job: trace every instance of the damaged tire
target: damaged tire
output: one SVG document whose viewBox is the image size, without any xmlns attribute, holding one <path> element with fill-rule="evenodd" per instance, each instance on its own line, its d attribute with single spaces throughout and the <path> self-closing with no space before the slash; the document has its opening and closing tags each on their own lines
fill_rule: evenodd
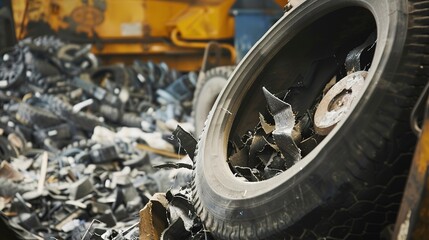
<svg viewBox="0 0 429 240">
<path fill-rule="evenodd" d="M 210 110 L 219 94 L 225 86 L 229 77 L 234 69 L 234 66 L 224 66 L 211 69 L 205 73 L 204 77 L 198 80 L 194 94 L 193 103 L 193 112 L 195 124 L 195 130 L 196 136 L 200 134 L 204 126 L 204 123 L 206 120 Z"/>
<path fill-rule="evenodd" d="M 394 222 L 398 210 L 415 141 L 408 126 L 410 111 L 427 80 L 429 72 L 428 24 L 429 1 L 369 0 L 321 0 L 315 1 L 307 0 L 286 13 L 269 31 L 242 61 L 215 103 L 199 142 L 195 162 L 193 185 L 193 197 L 196 210 L 205 225 L 218 239 L 262 239 L 266 238 L 297 239 L 378 239 L 383 229 Z M 273 93 L 288 92 L 300 93 L 291 96 L 289 100 L 296 117 L 315 108 L 320 99 L 313 89 L 323 89 L 335 74 L 347 75 L 344 65 L 348 54 L 368 38 L 375 30 L 377 37 L 375 50 L 372 54 L 368 71 L 363 89 L 344 119 L 306 156 L 284 172 L 270 179 L 258 182 L 247 182 L 234 176 L 228 163 L 229 142 L 237 136 L 241 136 L 258 124 L 258 113 L 266 110 L 266 102 L 262 90 L 264 86 Z M 304 96 L 312 96 L 311 101 Z"/>
</svg>

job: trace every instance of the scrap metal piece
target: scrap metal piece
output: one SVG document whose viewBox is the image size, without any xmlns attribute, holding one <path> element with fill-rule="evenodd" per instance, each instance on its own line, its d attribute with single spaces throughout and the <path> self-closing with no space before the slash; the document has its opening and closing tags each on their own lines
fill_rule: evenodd
<svg viewBox="0 0 429 240">
<path fill-rule="evenodd" d="M 163 89 L 158 89 L 156 92 L 158 96 L 157 100 L 161 105 L 165 105 L 169 103 L 179 104 L 192 97 L 193 91 L 195 87 L 197 80 L 197 75 L 193 72 L 189 72 L 188 74 L 184 75 L 177 79 L 172 83 Z"/>
<path fill-rule="evenodd" d="M 108 228 L 114 227 L 117 223 L 117 221 L 115 217 L 111 211 L 112 210 L 108 210 L 107 212 L 99 216 L 98 215 L 98 220 L 101 222 L 106 224 L 106 227 L 110 227 Z"/>
<path fill-rule="evenodd" d="M 328 135 L 335 126 L 338 123 L 345 118 L 347 114 L 350 110 L 354 102 L 359 96 L 364 87 L 364 80 L 367 75 L 367 71 L 360 71 L 348 75 L 333 86 L 322 99 L 315 113 L 314 120 L 314 127 L 317 134 L 324 136 Z"/>
<path fill-rule="evenodd" d="M 90 180 L 86 177 L 72 184 L 72 185 L 70 188 L 70 199 L 75 200 L 80 199 L 86 196 L 94 191 L 94 187 Z"/>
<path fill-rule="evenodd" d="M 82 240 L 89 240 L 93 234 L 94 229 L 93 224 L 97 222 L 98 223 L 102 223 L 99 220 L 95 219 L 93 219 L 89 226 L 86 230 L 84 234 L 81 239 Z"/>
<path fill-rule="evenodd" d="M 5 178 L 9 179 L 13 181 L 20 181 L 24 179 L 24 176 L 6 161 L 2 161 L 0 164 L 0 178 Z"/>
<path fill-rule="evenodd" d="M 137 222 L 133 224 L 126 229 L 121 232 L 121 234 L 126 236 L 127 235 L 134 235 L 134 232 L 135 234 L 137 229 L 138 231 L 139 222 Z M 138 239 L 136 238 L 127 238 L 130 239 Z M 137 235 L 136 237 L 138 237 Z M 137 233 L 138 235 L 138 232 Z"/>
<path fill-rule="evenodd" d="M 92 163 L 98 164 L 103 163 L 108 163 L 114 161 L 114 160 L 119 158 L 118 154 L 116 150 L 115 146 L 111 145 L 113 146 L 102 146 L 102 147 L 91 150 L 90 155 L 90 156 Z"/>
<path fill-rule="evenodd" d="M 71 80 L 71 84 L 76 87 L 81 88 L 87 93 L 92 96 L 96 99 L 100 101 L 102 101 L 112 106 L 116 106 L 117 107 L 121 106 L 121 101 L 118 97 L 104 89 L 105 88 L 100 87 L 89 80 L 84 80 L 89 78 L 89 76 L 83 75 L 81 75 L 79 79 L 79 77 L 75 77 Z"/>
<path fill-rule="evenodd" d="M 276 128 L 273 132 L 273 136 L 277 146 L 279 147 L 280 151 L 285 158 L 292 159 L 295 163 L 301 159 L 301 150 L 297 146 L 293 139 L 292 135 L 293 129 L 295 125 L 295 118 L 292 109 L 291 105 L 283 101 L 276 97 L 271 93 L 263 86 L 263 91 L 269 107 L 270 111 L 274 118 Z"/>
<path fill-rule="evenodd" d="M 67 217 L 66 217 L 58 222 L 56 224 L 54 227 L 57 231 L 61 231 L 64 226 L 68 223 L 74 219 L 79 219 L 80 216 L 86 212 L 78 208 L 78 210 L 73 211 L 73 212 L 68 214 Z"/>
<path fill-rule="evenodd" d="M 429 82 L 427 82 L 422 92 L 412 110 L 410 118 L 410 123 L 411 129 L 416 136 L 418 137 L 421 135 L 422 131 L 422 126 L 419 125 L 422 123 L 420 116 L 424 115 L 426 102 L 429 97 Z"/>
</svg>

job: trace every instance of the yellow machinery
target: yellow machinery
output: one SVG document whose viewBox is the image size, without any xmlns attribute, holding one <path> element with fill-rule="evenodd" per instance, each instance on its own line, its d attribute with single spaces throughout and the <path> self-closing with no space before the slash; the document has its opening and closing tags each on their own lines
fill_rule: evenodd
<svg viewBox="0 0 429 240">
<path fill-rule="evenodd" d="M 163 61 L 173 68 L 184 71 L 197 70 L 201 67 L 204 51 L 212 41 L 216 41 L 218 46 L 222 51 L 220 64 L 225 65 L 234 64 L 236 55 L 233 44 L 234 32 L 234 17 L 230 12 L 236 0 L 13 0 L 13 9 L 17 35 L 19 39 L 28 36 L 37 35 L 44 31 L 56 33 L 65 38 L 75 42 L 92 43 L 94 52 L 103 59 L 105 63 L 122 62 L 129 63 L 132 59 L 151 60 L 156 62 Z M 277 4 L 284 6 L 288 0 L 276 0 Z"/>
</svg>

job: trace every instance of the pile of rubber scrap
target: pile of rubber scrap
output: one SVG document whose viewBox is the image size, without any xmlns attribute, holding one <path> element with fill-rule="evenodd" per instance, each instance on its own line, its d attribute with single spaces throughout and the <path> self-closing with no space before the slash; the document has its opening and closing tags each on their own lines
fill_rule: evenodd
<svg viewBox="0 0 429 240">
<path fill-rule="evenodd" d="M 192 96 L 196 80 L 195 73 L 181 74 L 168 68 L 166 64 L 145 63 L 136 61 L 132 66 L 100 66 L 97 60 L 90 52 L 90 45 L 67 44 L 51 36 L 23 40 L 15 46 L 0 53 L 0 177 L 0 234 L 16 235 L 26 239 L 128 239 L 161 237 L 167 239 L 178 236 L 182 238 L 208 238 L 190 203 L 189 185 L 191 180 L 192 161 L 183 157 L 185 153 L 172 132 L 179 123 L 191 132 L 190 116 Z M 155 154 L 154 149 L 164 154 Z"/>
<path fill-rule="evenodd" d="M 316 134 L 311 123 L 314 109 L 308 111 L 297 119 L 293 111 L 292 106 L 282 99 L 287 99 L 288 92 L 282 92 L 276 95 L 272 94 L 266 88 L 262 88 L 267 102 L 267 107 L 265 111 L 259 114 L 259 122 L 254 128 L 249 130 L 242 136 L 233 138 L 229 143 L 229 153 L 228 162 L 235 176 L 249 182 L 254 182 L 266 180 L 278 175 L 291 167 L 303 158 L 323 140 L 324 136 Z"/>
</svg>

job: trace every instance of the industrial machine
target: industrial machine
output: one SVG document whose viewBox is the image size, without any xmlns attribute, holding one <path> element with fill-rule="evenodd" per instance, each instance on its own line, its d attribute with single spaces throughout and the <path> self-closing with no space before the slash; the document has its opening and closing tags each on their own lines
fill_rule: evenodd
<svg viewBox="0 0 429 240">
<path fill-rule="evenodd" d="M 17 34 L 19 39 L 29 36 L 35 36 L 49 34 L 55 34 L 66 40 L 78 43 L 93 43 L 93 51 L 106 63 L 122 62 L 127 63 L 136 59 L 166 62 L 170 67 L 183 71 L 200 70 L 204 62 L 208 62 L 209 56 L 214 56 L 215 65 L 228 65 L 235 64 L 276 20 L 282 12 L 282 8 L 288 0 L 265 1 L 207 0 L 169 0 L 165 1 L 155 0 L 126 0 L 122 1 L 110 0 L 17 0 L 12 3 Z M 205 49 L 206 53 L 206 61 L 203 61 Z"/>
</svg>

